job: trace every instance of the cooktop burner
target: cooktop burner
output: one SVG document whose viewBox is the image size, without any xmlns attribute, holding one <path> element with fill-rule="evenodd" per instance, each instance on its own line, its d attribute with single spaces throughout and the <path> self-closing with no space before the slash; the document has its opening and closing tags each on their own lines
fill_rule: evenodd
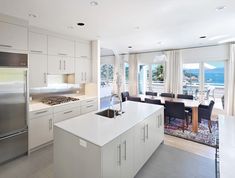
<svg viewBox="0 0 235 178">
<path fill-rule="evenodd" d="M 41 101 L 42 103 L 50 105 L 56 105 L 68 102 L 74 101 L 78 101 L 80 99 L 70 97 L 62 96 L 51 96 L 47 97 L 44 97 Z"/>
</svg>

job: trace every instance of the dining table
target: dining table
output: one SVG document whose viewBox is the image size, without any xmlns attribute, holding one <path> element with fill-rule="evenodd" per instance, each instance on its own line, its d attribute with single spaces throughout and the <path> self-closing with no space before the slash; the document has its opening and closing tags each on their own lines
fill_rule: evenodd
<svg viewBox="0 0 235 178">
<path fill-rule="evenodd" d="M 139 95 L 139 96 L 141 99 L 141 101 L 145 101 L 145 98 L 156 99 L 160 100 L 162 104 L 165 104 L 165 101 L 180 102 L 184 103 L 185 107 L 191 108 L 192 110 L 192 132 L 197 133 L 198 131 L 198 108 L 200 104 L 204 104 L 208 105 L 209 103 L 208 101 L 202 100 L 193 100 L 187 99 L 175 98 L 165 97 L 157 96 L 143 95 Z"/>
</svg>

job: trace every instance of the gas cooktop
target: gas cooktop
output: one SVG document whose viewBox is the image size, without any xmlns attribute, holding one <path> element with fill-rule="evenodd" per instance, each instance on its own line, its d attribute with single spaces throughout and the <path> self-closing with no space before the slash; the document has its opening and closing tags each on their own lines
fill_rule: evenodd
<svg viewBox="0 0 235 178">
<path fill-rule="evenodd" d="M 80 99 L 70 97 L 62 96 L 51 96 L 47 97 L 44 97 L 41 101 L 42 103 L 50 105 L 56 105 L 69 102 L 73 101 L 77 101 Z"/>
</svg>

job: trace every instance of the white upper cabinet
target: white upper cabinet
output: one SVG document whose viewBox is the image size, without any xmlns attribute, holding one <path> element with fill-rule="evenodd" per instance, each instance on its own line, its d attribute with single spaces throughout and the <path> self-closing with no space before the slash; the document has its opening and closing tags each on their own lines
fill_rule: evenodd
<svg viewBox="0 0 235 178">
<path fill-rule="evenodd" d="M 46 87 L 47 85 L 47 55 L 35 54 L 29 54 L 29 86 L 30 88 L 39 87 Z"/>
<path fill-rule="evenodd" d="M 74 57 L 74 51 L 75 45 L 74 41 L 70 40 L 68 40 L 64 39 L 51 36 L 48 36 L 48 54 L 51 55 L 52 55 L 69 56 Z"/>
<path fill-rule="evenodd" d="M 30 53 L 47 54 L 47 35 L 39 34 L 40 33 L 29 32 L 29 49 Z"/>
<path fill-rule="evenodd" d="M 91 47 L 90 43 L 83 43 L 76 41 L 75 46 L 75 57 L 82 58 L 86 58 L 90 59 L 91 57 Z"/>
<path fill-rule="evenodd" d="M 75 64 L 74 66 L 75 61 L 74 58 L 70 57 L 62 56 L 48 56 L 48 74 L 70 74 L 74 73 L 74 68 Z"/>
<path fill-rule="evenodd" d="M 27 28 L 22 26 L 12 24 L 8 23 L 0 22 L 0 48 L 3 49 L 9 50 L 13 49 L 18 50 L 22 50 L 26 51 L 28 50 L 27 39 L 28 39 L 27 36 Z"/>
<path fill-rule="evenodd" d="M 91 82 L 91 73 L 92 75 L 91 66 L 91 60 L 83 58 L 76 58 L 75 63 L 75 83 L 79 84 L 80 83 L 87 83 Z"/>
</svg>

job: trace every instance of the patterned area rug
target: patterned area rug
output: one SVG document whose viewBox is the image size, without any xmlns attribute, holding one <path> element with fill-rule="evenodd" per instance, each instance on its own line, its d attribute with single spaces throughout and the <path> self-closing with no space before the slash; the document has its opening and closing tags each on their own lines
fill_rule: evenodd
<svg viewBox="0 0 235 178">
<path fill-rule="evenodd" d="M 203 144 L 213 147 L 216 147 L 216 139 L 218 135 L 218 126 L 217 121 L 212 121 L 212 133 L 209 132 L 208 123 L 206 120 L 202 120 L 201 124 L 200 122 L 199 124 L 198 133 L 196 133 L 192 132 L 192 124 L 189 124 L 188 128 L 185 128 L 185 131 L 183 132 L 182 128 L 180 128 L 182 125 L 182 121 L 178 119 L 172 119 L 170 124 L 168 124 L 168 118 L 167 120 L 167 125 L 165 125 L 165 134 L 167 134 L 173 136 L 174 136 L 188 140 Z"/>
</svg>

